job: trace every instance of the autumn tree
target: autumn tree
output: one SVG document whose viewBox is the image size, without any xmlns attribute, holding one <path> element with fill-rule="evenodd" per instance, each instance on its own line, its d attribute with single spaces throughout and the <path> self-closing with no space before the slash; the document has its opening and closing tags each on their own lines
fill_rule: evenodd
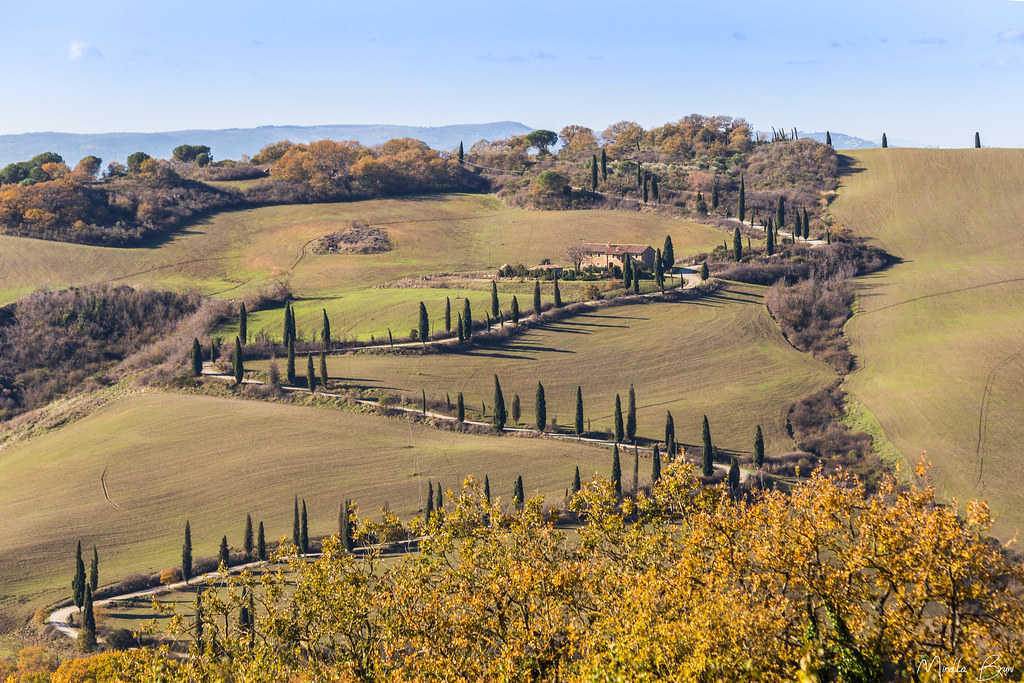
<svg viewBox="0 0 1024 683">
<path fill-rule="evenodd" d="M 562 143 L 562 151 L 567 153 L 574 154 L 586 152 L 595 149 L 598 145 L 598 140 L 593 130 L 584 126 L 574 125 L 570 125 L 562 128 L 558 136 Z"/>
<path fill-rule="evenodd" d="M 617 158 L 623 157 L 627 154 L 640 151 L 641 143 L 646 131 L 638 123 L 630 121 L 620 121 L 609 126 L 602 132 L 601 136 L 605 144 L 607 151 Z"/>
<path fill-rule="evenodd" d="M 284 155 L 294 145 L 289 139 L 269 144 L 262 148 L 258 153 L 253 156 L 251 161 L 255 165 L 266 165 L 274 163 L 281 159 Z"/>
<path fill-rule="evenodd" d="M 507 416 L 505 404 L 499 380 L 496 374 L 494 376 L 494 390 L 493 407 L 492 424 L 494 428 L 500 431 L 504 429 L 506 424 Z"/>
<path fill-rule="evenodd" d="M 538 431 L 544 432 L 547 424 L 546 401 L 544 388 L 541 382 L 538 382 L 535 397 L 535 426 Z"/>
</svg>

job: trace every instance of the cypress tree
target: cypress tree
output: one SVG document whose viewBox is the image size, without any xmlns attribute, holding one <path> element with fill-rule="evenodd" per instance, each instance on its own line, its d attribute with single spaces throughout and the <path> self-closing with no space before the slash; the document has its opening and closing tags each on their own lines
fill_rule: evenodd
<svg viewBox="0 0 1024 683">
<path fill-rule="evenodd" d="M 446 302 L 445 306 L 444 317 L 445 331 L 450 333 L 451 329 L 451 306 L 450 297 L 446 297 Z"/>
<path fill-rule="evenodd" d="M 742 238 L 738 227 L 735 227 L 733 235 L 733 254 L 735 261 L 739 262 L 742 257 Z"/>
<path fill-rule="evenodd" d="M 711 200 L 711 206 L 712 210 L 717 210 L 719 203 L 719 189 L 717 177 L 714 182 L 712 191 Z"/>
<path fill-rule="evenodd" d="M 289 302 L 288 309 L 288 325 L 289 327 L 288 331 L 289 337 L 293 340 L 297 338 L 296 326 L 296 322 L 294 309 Z"/>
<path fill-rule="evenodd" d="M 584 431 L 583 399 L 581 386 L 578 386 L 576 398 L 575 417 L 575 430 L 578 437 L 581 437 Z"/>
<path fill-rule="evenodd" d="M 306 373 L 308 390 L 312 393 L 316 390 L 317 381 L 314 369 L 314 365 L 311 353 L 307 353 L 307 371 Z"/>
<path fill-rule="evenodd" d="M 472 318 L 470 302 L 468 297 L 464 300 L 463 315 L 462 313 L 463 333 L 464 338 L 467 342 L 472 339 Z"/>
<path fill-rule="evenodd" d="M 235 350 L 233 358 L 233 372 L 236 385 L 237 384 L 241 384 L 244 376 L 244 370 L 241 343 L 239 337 L 236 337 L 235 344 Z"/>
<path fill-rule="evenodd" d="M 511 317 L 513 324 L 517 325 L 519 321 L 520 315 L 519 305 L 516 296 L 513 296 L 511 304 Z"/>
<path fill-rule="evenodd" d="M 424 304 L 421 300 L 419 303 L 419 315 L 418 332 L 420 340 L 425 344 L 429 336 L 430 331 L 429 328 L 429 318 Z"/>
<path fill-rule="evenodd" d="M 675 454 L 675 431 L 673 415 L 668 410 L 666 415 L 665 432 L 666 454 L 671 461 Z"/>
<path fill-rule="evenodd" d="M 560 290 L 557 273 L 556 272 L 554 280 L 554 308 L 560 308 L 562 305 Z"/>
<path fill-rule="evenodd" d="M 485 474 L 484 489 L 484 493 L 486 501 L 489 505 L 491 502 L 491 495 L 490 490 L 489 477 Z"/>
<path fill-rule="evenodd" d="M 601 165 L 602 179 L 607 181 L 607 157 L 606 152 L 603 148 L 601 151 Z"/>
<path fill-rule="evenodd" d="M 425 389 L 421 389 L 421 411 L 423 416 L 426 417 L 427 409 L 427 403 L 425 395 Z"/>
<path fill-rule="evenodd" d="M 657 285 L 663 294 L 664 292 L 664 286 L 663 263 L 661 250 L 660 248 L 656 250 L 656 259 L 654 269 L 656 287 Z"/>
<path fill-rule="evenodd" d="M 535 426 L 541 432 L 545 431 L 547 422 L 546 413 L 546 402 L 544 388 L 541 382 L 538 382 L 535 398 Z"/>
<path fill-rule="evenodd" d="M 704 215 L 708 214 L 708 209 L 706 201 L 703 197 L 702 193 L 698 191 L 696 200 L 695 201 L 695 209 L 699 214 Z"/>
<path fill-rule="evenodd" d="M 210 355 L 211 363 L 215 363 L 219 357 L 217 347 L 217 341 L 211 337 L 210 344 Z"/>
<path fill-rule="evenodd" d="M 573 496 L 581 490 L 581 482 L 580 475 L 579 466 L 576 466 L 575 471 L 572 488 Z"/>
<path fill-rule="evenodd" d="M 194 619 L 195 634 L 194 641 L 197 647 L 201 650 L 203 649 L 203 616 L 202 603 L 203 591 L 199 590 L 196 595 Z"/>
<path fill-rule="evenodd" d="M 775 242 L 774 231 L 772 225 L 771 219 L 769 216 L 765 230 L 766 242 L 766 251 L 768 256 L 772 256 L 775 251 Z"/>
<path fill-rule="evenodd" d="M 461 343 L 465 341 L 465 334 L 463 321 L 461 313 L 460 315 L 459 313 L 457 323 L 457 337 L 459 342 Z"/>
<path fill-rule="evenodd" d="M 346 499 L 344 506 L 344 522 L 342 526 L 341 543 L 343 549 L 347 552 L 351 552 L 354 548 L 354 537 L 355 525 L 352 519 L 352 504 L 351 499 Z"/>
<path fill-rule="evenodd" d="M 775 220 L 775 224 L 777 227 L 781 227 L 785 225 L 785 199 L 781 194 L 777 199 Z"/>
<path fill-rule="evenodd" d="M 435 505 L 435 509 L 437 512 L 441 512 L 443 505 L 443 491 L 440 482 L 437 482 L 436 496 Z"/>
<path fill-rule="evenodd" d="M 620 458 L 619 454 L 618 443 L 616 443 L 613 448 L 612 474 L 611 477 L 616 496 L 621 496 L 622 492 Z"/>
<path fill-rule="evenodd" d="M 81 550 L 81 542 L 79 539 L 76 554 L 76 568 L 72 583 L 73 593 L 73 599 L 75 606 L 81 609 L 84 603 L 86 590 L 88 586 L 85 572 L 85 568 Z"/>
<path fill-rule="evenodd" d="M 83 629 L 86 636 L 84 643 L 90 647 L 96 643 L 96 625 L 94 613 L 92 591 L 86 587 L 83 598 Z"/>
<path fill-rule="evenodd" d="M 633 276 L 632 260 L 628 255 L 624 255 L 622 261 L 623 287 L 627 290 L 631 287 Z"/>
<path fill-rule="evenodd" d="M 754 444 L 754 465 L 759 469 L 763 466 L 765 457 L 764 441 L 761 427 L 759 424 L 756 429 Z"/>
<path fill-rule="evenodd" d="M 634 272 L 633 277 L 633 290 L 634 294 L 639 294 L 639 273 Z"/>
<path fill-rule="evenodd" d="M 666 271 L 671 271 L 675 264 L 674 249 L 670 235 L 666 235 L 662 253 L 663 266 Z"/>
<path fill-rule="evenodd" d="M 622 412 L 620 395 L 616 394 L 614 412 L 614 441 L 617 443 L 621 443 L 624 438 L 624 433 Z"/>
<path fill-rule="evenodd" d="M 745 204 L 745 183 L 744 178 L 741 174 L 741 182 L 739 190 L 738 205 L 738 218 L 741 222 L 745 220 L 746 213 Z"/>
<path fill-rule="evenodd" d="M 642 183 L 642 174 L 641 170 L 642 166 L 642 162 L 637 161 L 637 188 L 641 187 Z"/>
<path fill-rule="evenodd" d="M 240 306 L 239 321 L 239 336 L 243 345 L 247 344 L 247 310 L 244 302 L 242 302 Z"/>
<path fill-rule="evenodd" d="M 222 537 L 220 545 L 218 557 L 219 559 L 219 564 L 226 566 L 229 564 L 230 560 L 229 550 L 226 535 Z"/>
<path fill-rule="evenodd" d="M 433 513 L 434 509 L 434 496 L 433 483 L 428 480 L 428 497 L 426 515 L 426 520 L 429 521 Z"/>
<path fill-rule="evenodd" d="M 463 394 L 460 390 L 457 397 L 457 418 L 459 422 L 465 422 L 465 407 Z"/>
<path fill-rule="evenodd" d="M 300 532 L 300 546 L 303 556 L 309 552 L 308 535 L 307 510 L 304 498 L 302 501 L 301 523 Z"/>
<path fill-rule="evenodd" d="M 94 544 L 94 551 L 89 574 L 89 586 L 90 590 L 95 591 L 98 586 L 98 554 L 96 546 Z"/>
<path fill-rule="evenodd" d="M 258 528 L 256 550 L 258 559 L 262 560 L 266 560 L 267 556 L 264 525 L 262 521 L 260 521 Z"/>
<path fill-rule="evenodd" d="M 886 148 L 888 147 L 887 138 L 885 133 L 883 133 L 882 136 L 881 142 L 881 146 L 882 148 Z"/>
<path fill-rule="evenodd" d="M 286 345 L 290 335 L 290 303 L 286 303 L 286 306 L 284 310 L 284 317 L 282 331 L 282 344 Z"/>
<path fill-rule="evenodd" d="M 535 285 L 533 295 L 533 314 L 537 316 L 541 315 L 541 293 L 539 284 L 539 280 L 535 280 Z"/>
<path fill-rule="evenodd" d="M 244 534 L 243 547 L 245 558 L 248 560 L 252 558 L 254 549 L 253 530 L 251 515 L 247 514 Z"/>
<path fill-rule="evenodd" d="M 319 356 L 319 362 L 320 382 L 325 391 L 327 390 L 328 374 L 326 356 L 325 352 L 321 349 Z"/>
<path fill-rule="evenodd" d="M 289 385 L 294 385 L 296 380 L 294 340 L 290 336 L 287 340 L 286 378 Z"/>
<path fill-rule="evenodd" d="M 656 483 L 660 479 L 661 473 L 661 457 L 658 445 L 654 444 L 652 452 L 652 475 L 651 473 L 652 483 Z"/>
<path fill-rule="evenodd" d="M 495 373 L 494 378 L 494 406 L 492 424 L 496 430 L 503 430 L 506 424 L 507 416 L 503 395 L 497 375 Z"/>
<path fill-rule="evenodd" d="M 700 271 L 700 277 L 702 281 L 706 281 L 710 276 L 709 270 L 706 261 L 702 263 Z"/>
<path fill-rule="evenodd" d="M 728 473 L 728 482 L 730 490 L 734 492 L 738 490 L 740 482 L 740 472 L 737 459 L 733 456 Z"/>
<path fill-rule="evenodd" d="M 658 184 L 658 180 L 656 175 L 652 175 L 651 180 L 651 193 L 653 198 L 656 203 L 660 203 L 659 189 Z"/>
<path fill-rule="evenodd" d="M 194 338 L 190 354 L 191 368 L 193 376 L 201 376 L 202 372 L 202 348 L 197 338 Z"/>
<path fill-rule="evenodd" d="M 635 444 L 636 430 L 636 399 L 634 386 L 631 384 L 629 389 L 625 429 L 627 438 L 630 442 Z"/>
<path fill-rule="evenodd" d="M 327 314 L 326 309 L 322 309 L 322 325 L 321 338 L 324 345 L 329 346 L 331 342 L 331 333 L 330 322 Z"/>
<path fill-rule="evenodd" d="M 644 174 L 642 189 L 642 196 L 644 204 L 648 203 L 649 197 L 649 174 Z"/>
<path fill-rule="evenodd" d="M 598 185 L 598 161 L 596 153 L 592 158 L 591 167 L 591 185 L 592 191 L 596 192 Z"/>
<path fill-rule="evenodd" d="M 975 131 L 974 146 L 976 148 L 981 148 L 980 133 Z"/>
<path fill-rule="evenodd" d="M 181 569 L 183 578 L 187 583 L 192 577 L 193 566 L 192 559 L 192 547 L 190 527 L 189 521 L 187 519 L 186 524 L 184 538 L 184 543 L 182 547 L 181 560 Z"/>
<path fill-rule="evenodd" d="M 514 394 L 511 407 L 511 415 L 513 422 L 517 425 L 519 424 L 521 415 L 521 409 L 520 398 L 518 394 Z"/>
<path fill-rule="evenodd" d="M 711 476 L 714 471 L 714 461 L 713 448 L 707 416 L 703 416 L 702 435 L 703 450 L 702 455 L 702 472 L 705 477 Z"/>
<path fill-rule="evenodd" d="M 464 142 L 460 141 L 458 152 L 458 163 L 463 166 L 464 163 L 464 148 L 463 143 Z"/>
<path fill-rule="evenodd" d="M 830 147 L 832 147 L 832 141 L 830 133 L 830 131 L 826 131 L 826 137 L 825 144 Z"/>
<path fill-rule="evenodd" d="M 513 498 L 513 504 L 517 510 L 521 510 L 524 502 L 524 490 L 522 476 L 519 475 L 514 485 Z"/>
<path fill-rule="evenodd" d="M 491 316 L 495 318 L 499 316 L 500 311 L 498 295 L 496 285 L 496 281 L 492 280 L 491 295 Z"/>
<path fill-rule="evenodd" d="M 293 524 L 293 537 L 292 535 L 293 544 L 297 549 L 301 547 L 300 540 L 300 529 L 299 514 L 298 499 L 296 494 L 294 501 Z"/>
</svg>

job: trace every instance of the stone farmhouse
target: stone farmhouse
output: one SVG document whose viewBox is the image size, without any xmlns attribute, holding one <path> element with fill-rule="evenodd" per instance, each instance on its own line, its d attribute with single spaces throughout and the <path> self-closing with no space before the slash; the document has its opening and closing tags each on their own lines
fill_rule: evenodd
<svg viewBox="0 0 1024 683">
<path fill-rule="evenodd" d="M 591 265 L 600 268 L 615 266 L 622 267 L 624 255 L 627 255 L 636 261 L 640 261 L 647 269 L 654 269 L 656 253 L 652 246 L 636 244 L 584 243 L 582 247 L 584 252 L 581 264 L 582 268 Z"/>
</svg>

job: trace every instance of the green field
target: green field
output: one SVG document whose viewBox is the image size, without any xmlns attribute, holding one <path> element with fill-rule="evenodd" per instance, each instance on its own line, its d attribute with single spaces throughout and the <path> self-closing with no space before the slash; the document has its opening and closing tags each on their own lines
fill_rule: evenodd
<svg viewBox="0 0 1024 683">
<path fill-rule="evenodd" d="M 495 269 L 504 263 L 534 265 L 546 257 L 558 263 L 567 244 L 582 241 L 642 242 L 660 247 L 668 233 L 672 235 L 678 262 L 687 254 L 709 250 L 723 241 L 723 233 L 705 226 L 647 213 L 607 211 L 527 211 L 508 208 L 487 195 L 439 195 L 345 203 L 279 206 L 223 212 L 194 223 L 150 248 L 114 249 L 0 236 L 0 304 L 42 286 L 60 287 L 106 280 L 168 288 L 194 288 L 204 293 L 238 298 L 276 279 L 287 280 L 298 300 L 295 306 L 299 331 L 310 336 L 320 327 L 320 309 L 327 308 L 335 337 L 385 336 L 389 327 L 406 335 L 416 321 L 418 301 L 423 300 L 439 311 L 448 292 L 434 289 L 414 290 L 374 289 L 379 285 L 432 273 Z M 394 247 L 390 252 L 373 255 L 315 255 L 304 248 L 310 240 L 338 231 L 358 219 L 386 229 Z M 249 330 L 255 335 L 263 327 L 273 336 L 280 336 L 280 315 L 271 315 L 269 321 L 255 315 Z"/>
<path fill-rule="evenodd" d="M 639 435 L 662 439 L 667 410 L 672 411 L 679 439 L 690 444 L 700 443 L 702 415 L 707 414 L 717 446 L 750 452 L 757 423 L 762 424 L 770 453 L 791 451 L 792 441 L 785 432 L 785 418 L 791 404 L 828 384 L 836 376 L 825 364 L 790 347 L 762 304 L 763 287 L 734 284 L 711 296 L 693 302 L 653 304 L 613 307 L 547 324 L 497 347 L 472 349 L 463 353 L 416 356 L 376 355 L 349 355 L 330 357 L 328 373 L 346 385 L 403 392 L 412 400 L 426 390 L 428 398 L 442 400 L 463 391 L 468 407 L 478 411 L 482 400 L 492 405 L 494 372 L 499 375 L 508 407 L 515 392 L 520 395 L 525 420 L 533 420 L 536 385 L 539 380 L 545 384 L 548 418 L 572 426 L 577 385 L 583 386 L 585 412 L 593 430 L 611 429 L 615 393 L 621 394 L 624 411 L 630 382 L 636 386 Z"/>
<path fill-rule="evenodd" d="M 859 365 L 846 384 L 878 419 L 892 442 L 907 460 L 914 463 L 926 450 L 940 492 L 962 499 L 985 497 L 1001 517 L 996 530 L 1006 536 L 1024 525 L 1024 496 L 1020 478 L 1024 424 L 1019 418 L 1024 391 L 1024 244 L 1020 237 L 1020 216 L 1024 214 L 1024 150 L 927 150 L 891 149 L 852 152 L 852 171 L 844 177 L 834 212 L 839 221 L 904 261 L 858 281 L 858 313 L 845 327 Z"/>
<path fill-rule="evenodd" d="M 80 538 L 90 557 L 93 543 L 99 550 L 102 585 L 136 572 L 151 572 L 179 564 L 185 519 L 191 520 L 195 556 L 215 556 L 222 534 L 236 548 L 241 546 L 246 512 L 265 523 L 268 540 L 291 534 L 293 495 L 306 499 L 311 536 L 334 533 L 340 500 L 350 496 L 360 507 L 360 514 L 376 516 L 384 503 L 406 521 L 424 507 L 428 479 L 456 489 L 466 475 L 489 476 L 494 495 L 509 499 L 515 478 L 522 474 L 528 495 L 537 492 L 561 498 L 578 464 L 584 476 L 611 471 L 608 451 L 569 442 L 460 434 L 370 415 L 328 409 L 200 396 L 152 393 L 122 399 L 69 426 L 5 451 L 0 459 L 0 570 L 3 588 L 0 600 L 4 630 L 30 615 L 38 605 L 68 596 L 76 543 Z M 110 502 L 103 496 L 103 471 Z"/>
</svg>

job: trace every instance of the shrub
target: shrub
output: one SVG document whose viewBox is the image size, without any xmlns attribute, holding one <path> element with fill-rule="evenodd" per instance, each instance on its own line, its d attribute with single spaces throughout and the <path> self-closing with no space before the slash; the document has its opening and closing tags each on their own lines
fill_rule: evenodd
<svg viewBox="0 0 1024 683">
<path fill-rule="evenodd" d="M 181 568 L 177 567 L 172 567 L 164 570 L 160 573 L 160 583 L 163 585 L 168 585 L 180 582 L 182 578 Z"/>
</svg>

